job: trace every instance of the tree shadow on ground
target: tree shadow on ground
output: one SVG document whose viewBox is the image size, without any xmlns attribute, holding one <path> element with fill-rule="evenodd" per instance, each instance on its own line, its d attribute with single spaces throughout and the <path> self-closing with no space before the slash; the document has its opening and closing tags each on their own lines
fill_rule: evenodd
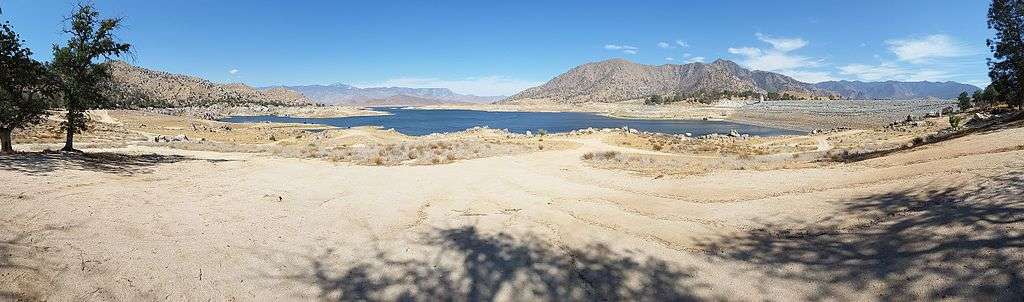
<svg viewBox="0 0 1024 302">
<path fill-rule="evenodd" d="M 41 175 L 60 170 L 76 170 L 91 171 L 123 175 L 142 174 L 152 172 L 153 167 L 163 164 L 169 164 L 187 161 L 200 160 L 210 162 L 223 162 L 229 160 L 215 159 L 200 159 L 186 156 L 150 154 L 134 155 L 114 153 L 76 153 L 54 152 L 35 152 L 31 153 L 21 153 L 9 155 L 0 155 L 0 170 L 11 170 L 33 175 Z"/>
<path fill-rule="evenodd" d="M 423 237 L 423 244 L 441 249 L 434 261 L 408 260 L 381 252 L 373 259 L 350 263 L 334 260 L 333 251 L 304 256 L 308 263 L 302 263 L 294 270 L 271 276 L 271 278 L 317 287 L 321 299 L 346 301 L 490 301 L 507 299 L 516 300 L 569 301 L 684 301 L 697 300 L 693 291 L 704 286 L 694 282 L 689 269 L 680 268 L 668 262 L 653 258 L 636 259 L 628 255 L 616 252 L 603 245 L 592 245 L 582 249 L 553 246 L 538 238 L 518 238 L 502 233 L 491 235 L 482 234 L 474 227 L 435 230 Z"/>
<path fill-rule="evenodd" d="M 27 301 L 43 300 L 42 297 L 51 284 L 42 267 L 52 264 L 43 254 L 51 248 L 37 244 L 45 237 L 50 236 L 54 233 L 68 230 L 72 226 L 45 226 L 33 229 L 24 230 L 6 225 L 0 225 L 0 300 Z"/>
<path fill-rule="evenodd" d="M 1015 172 L 977 180 L 962 187 L 936 191 L 918 190 L 876 195 L 847 201 L 840 217 L 831 217 L 804 229 L 789 229 L 776 225 L 769 225 L 757 231 L 714 239 L 702 243 L 701 247 L 715 257 L 754 264 L 774 277 L 820 284 L 815 294 L 806 298 L 813 300 L 841 298 L 843 287 L 855 291 L 876 291 L 880 300 L 930 300 L 953 297 L 971 300 L 1004 300 L 1021 301 L 1024 294 L 1024 172 Z M 855 225 L 840 224 L 836 221 L 848 221 L 852 218 L 867 222 Z"/>
</svg>

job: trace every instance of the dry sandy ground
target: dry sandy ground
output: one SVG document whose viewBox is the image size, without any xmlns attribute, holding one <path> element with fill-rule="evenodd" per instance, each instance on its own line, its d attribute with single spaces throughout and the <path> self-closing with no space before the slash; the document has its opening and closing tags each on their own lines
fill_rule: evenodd
<svg viewBox="0 0 1024 302">
<path fill-rule="evenodd" d="M 720 171 L 696 176 L 656 178 L 628 172 L 595 168 L 583 162 L 581 155 L 596 151 L 653 152 L 608 143 L 594 136 L 558 137 L 576 144 L 575 148 L 460 161 L 445 165 L 376 167 L 256 154 L 203 152 L 141 146 L 87 150 L 91 155 L 32 154 L 0 158 L 0 300 L 273 300 L 710 300 L 1020 300 L 1024 291 L 1024 128 L 998 129 L 859 162 L 808 168 L 764 171 Z"/>
</svg>

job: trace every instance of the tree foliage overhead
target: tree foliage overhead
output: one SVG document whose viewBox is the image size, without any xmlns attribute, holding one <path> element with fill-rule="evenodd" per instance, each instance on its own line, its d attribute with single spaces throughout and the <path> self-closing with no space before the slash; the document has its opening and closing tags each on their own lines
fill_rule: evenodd
<svg viewBox="0 0 1024 302">
<path fill-rule="evenodd" d="M 1002 99 L 1010 103 L 1014 103 L 1018 106 L 1024 106 L 1024 66 L 1024 27 L 1024 0 L 993 0 L 988 13 L 988 26 L 996 32 L 994 39 L 990 39 L 986 42 L 993 54 L 993 58 L 989 60 L 989 75 L 995 90 Z"/>
<path fill-rule="evenodd" d="M 43 64 L 32 59 L 32 51 L 23 46 L 23 42 L 8 22 L 3 22 L 0 26 L 0 72 L 0 116 L 0 138 L 3 144 L 3 152 L 11 152 L 11 131 L 38 122 L 46 111 L 47 105 L 44 99 L 44 94 L 49 85 L 48 75 Z"/>
<path fill-rule="evenodd" d="M 109 102 L 101 93 L 102 86 L 110 77 L 105 65 L 97 60 L 108 60 L 112 57 L 127 53 L 131 48 L 130 44 L 118 42 L 113 32 L 122 26 L 122 18 L 99 19 L 99 13 L 90 5 L 80 5 L 73 16 L 69 18 L 71 28 L 65 28 L 63 32 L 71 36 L 64 46 L 53 45 L 54 59 L 51 68 L 59 80 L 59 87 L 64 106 L 67 111 L 67 117 L 64 127 L 68 134 L 64 150 L 73 151 L 73 135 L 86 127 L 85 110 L 98 108 Z"/>
</svg>

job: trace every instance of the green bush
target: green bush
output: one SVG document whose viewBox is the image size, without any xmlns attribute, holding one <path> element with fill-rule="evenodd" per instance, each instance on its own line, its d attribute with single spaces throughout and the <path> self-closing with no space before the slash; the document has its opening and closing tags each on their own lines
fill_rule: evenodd
<svg viewBox="0 0 1024 302">
<path fill-rule="evenodd" d="M 949 122 L 952 129 L 959 129 L 961 125 L 963 119 L 961 116 L 953 114 L 955 115 L 949 115 Z"/>
</svg>

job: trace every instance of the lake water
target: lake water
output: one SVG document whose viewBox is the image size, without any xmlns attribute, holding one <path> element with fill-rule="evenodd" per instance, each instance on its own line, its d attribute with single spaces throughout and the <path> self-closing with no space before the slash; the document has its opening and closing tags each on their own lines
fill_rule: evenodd
<svg viewBox="0 0 1024 302">
<path fill-rule="evenodd" d="M 696 136 L 714 133 L 726 134 L 733 130 L 742 133 L 759 136 L 768 136 L 797 134 L 801 132 L 795 131 L 720 121 L 683 121 L 627 119 L 612 118 L 589 113 L 567 112 L 496 112 L 465 110 L 428 110 L 393 108 L 374 108 L 375 110 L 388 112 L 392 115 L 336 118 L 302 118 L 275 116 L 241 116 L 231 117 L 221 120 L 226 122 L 247 123 L 267 122 L 317 124 L 347 128 L 361 126 L 379 126 L 386 129 L 390 128 L 407 135 L 419 136 L 434 133 L 455 132 L 478 126 L 485 126 L 496 129 L 506 129 L 514 133 L 536 132 L 542 128 L 550 133 L 568 132 L 576 129 L 597 128 L 620 128 L 624 126 L 642 131 L 674 134 L 691 133 Z"/>
</svg>

